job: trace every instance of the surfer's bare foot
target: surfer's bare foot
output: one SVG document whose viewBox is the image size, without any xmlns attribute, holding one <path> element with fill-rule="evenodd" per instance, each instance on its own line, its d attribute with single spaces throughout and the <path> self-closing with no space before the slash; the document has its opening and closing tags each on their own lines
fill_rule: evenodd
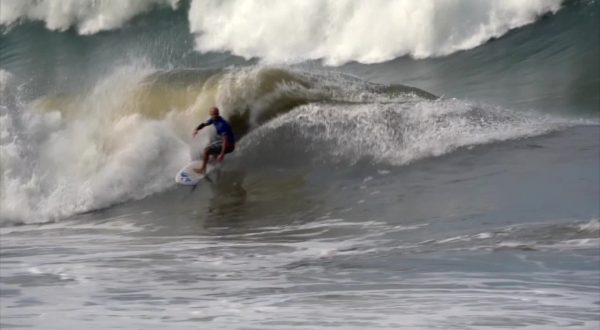
<svg viewBox="0 0 600 330">
<path fill-rule="evenodd" d="M 201 175 L 203 175 L 205 173 L 205 169 L 204 167 L 202 168 L 195 168 L 193 169 L 194 171 L 195 172 Z"/>
</svg>

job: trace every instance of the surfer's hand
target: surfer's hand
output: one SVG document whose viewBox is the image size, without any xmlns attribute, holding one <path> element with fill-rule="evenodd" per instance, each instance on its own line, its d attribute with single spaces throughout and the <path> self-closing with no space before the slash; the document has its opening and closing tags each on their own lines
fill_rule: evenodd
<svg viewBox="0 0 600 330">
<path fill-rule="evenodd" d="M 198 131 L 196 128 L 193 133 L 193 137 L 195 137 L 197 135 Z"/>
<path fill-rule="evenodd" d="M 217 159 L 219 162 L 223 162 L 225 154 L 224 156 L 224 154 L 220 154 L 217 158 Z"/>
</svg>

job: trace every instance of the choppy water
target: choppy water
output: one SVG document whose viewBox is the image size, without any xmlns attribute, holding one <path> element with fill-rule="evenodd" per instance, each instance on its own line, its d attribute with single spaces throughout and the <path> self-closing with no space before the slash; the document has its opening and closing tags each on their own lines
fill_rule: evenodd
<svg viewBox="0 0 600 330">
<path fill-rule="evenodd" d="M 200 329 L 597 329 L 600 325 L 600 158 L 598 37 L 597 1 L 537 1 L 510 3 L 471 1 L 439 3 L 391 1 L 339 4 L 317 1 L 276 5 L 267 11 L 258 3 L 183 1 L 62 3 L 62 11 L 49 10 L 52 1 L 29 2 L 1 1 L 0 15 L 0 143 L 2 175 L 0 197 L 0 322 L 2 329 Z M 211 132 L 192 140 L 191 133 L 213 104 L 219 106 L 241 140 L 220 171 L 194 189 L 174 185 L 173 174 L 201 151 Z M 360 32 L 377 16 L 370 36 Z M 329 25 L 323 26 L 318 15 L 334 16 Z M 248 29 L 255 19 L 261 19 L 263 29 Z M 228 17 L 216 31 L 211 20 Z M 233 18 L 250 12 L 248 22 Z"/>
</svg>

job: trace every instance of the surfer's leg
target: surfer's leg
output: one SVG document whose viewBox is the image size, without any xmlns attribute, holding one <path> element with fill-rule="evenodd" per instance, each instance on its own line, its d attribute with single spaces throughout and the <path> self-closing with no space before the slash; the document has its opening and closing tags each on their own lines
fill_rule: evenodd
<svg viewBox="0 0 600 330">
<path fill-rule="evenodd" d="M 206 170 L 208 160 L 209 156 L 210 146 L 208 146 L 204 149 L 203 156 L 203 163 L 201 168 L 200 169 L 196 168 L 194 168 L 194 171 L 199 174 L 204 174 Z"/>
<path fill-rule="evenodd" d="M 202 175 L 206 170 L 207 165 L 210 154 L 210 147 L 206 147 L 204 151 L 203 160 L 203 164 L 201 170 Z"/>
<path fill-rule="evenodd" d="M 206 171 L 207 166 L 209 158 L 211 155 L 214 157 L 220 153 L 222 149 L 222 142 L 220 141 L 216 141 L 207 146 L 204 150 L 203 157 L 203 164 L 201 168 L 199 169 L 194 169 L 195 172 L 200 174 L 204 174 Z"/>
</svg>

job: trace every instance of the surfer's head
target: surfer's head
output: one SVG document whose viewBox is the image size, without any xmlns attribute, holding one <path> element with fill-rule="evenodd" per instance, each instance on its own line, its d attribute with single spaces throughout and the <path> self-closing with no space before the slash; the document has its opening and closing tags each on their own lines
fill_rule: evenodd
<svg viewBox="0 0 600 330">
<path fill-rule="evenodd" d="M 211 118 L 216 119 L 218 116 L 219 118 L 219 109 L 217 107 L 213 107 L 211 108 L 209 113 L 210 113 Z"/>
</svg>

